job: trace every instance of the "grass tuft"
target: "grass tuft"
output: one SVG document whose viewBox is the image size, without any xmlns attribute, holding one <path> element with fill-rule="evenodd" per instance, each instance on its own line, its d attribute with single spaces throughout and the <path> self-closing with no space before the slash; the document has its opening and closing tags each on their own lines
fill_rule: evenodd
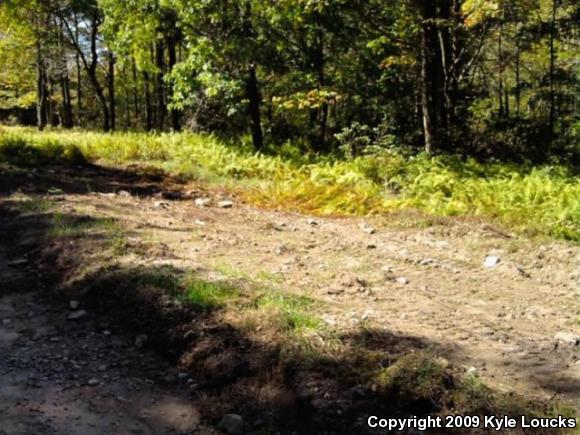
<svg viewBox="0 0 580 435">
<path fill-rule="evenodd" d="M 254 306 L 257 311 L 263 311 L 269 313 L 275 327 L 283 332 L 299 333 L 320 330 L 323 324 L 318 318 L 309 313 L 309 310 L 315 302 L 307 297 L 287 294 L 272 290 L 256 299 Z"/>
<path fill-rule="evenodd" d="M 186 278 L 186 280 L 182 298 L 190 304 L 195 307 L 202 310 L 208 310 L 223 307 L 229 301 L 240 296 L 240 290 L 228 283 L 222 282 L 215 282 L 199 280 L 192 276 Z"/>
</svg>

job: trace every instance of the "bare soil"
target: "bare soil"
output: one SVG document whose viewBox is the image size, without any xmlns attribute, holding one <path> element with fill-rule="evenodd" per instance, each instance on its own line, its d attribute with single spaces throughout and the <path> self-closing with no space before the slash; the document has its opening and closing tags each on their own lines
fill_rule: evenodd
<svg viewBox="0 0 580 435">
<path fill-rule="evenodd" d="M 58 211 L 90 219 L 110 219 L 122 225 L 128 243 L 119 267 L 135 271 L 154 266 L 265 283 L 317 300 L 316 313 L 339 337 L 360 337 L 361 329 L 382 332 L 369 338 L 366 347 L 398 354 L 403 349 L 426 349 L 454 365 L 476 373 L 495 390 L 548 400 L 561 400 L 580 411 L 580 346 L 572 339 L 580 336 L 580 248 L 573 244 L 547 240 L 531 240 L 477 220 L 459 219 L 436 219 L 412 213 L 370 218 L 323 218 L 254 208 L 225 191 L 211 190 L 162 176 L 93 167 L 78 169 L 63 168 L 2 175 L 1 201 L 4 233 L 0 255 L 0 316 L 4 321 L 0 326 L 0 418 L 4 421 L 0 433 L 104 433 L 163 433 L 213 430 L 200 425 L 200 413 L 216 424 L 221 413 L 230 411 L 224 389 L 214 395 L 210 411 L 198 405 L 206 390 L 215 393 L 215 382 L 242 396 L 241 390 L 254 388 L 247 373 L 257 373 L 276 350 L 262 348 L 211 315 L 176 310 L 154 291 L 147 298 L 126 293 L 133 279 L 129 274 L 121 282 L 99 281 L 102 270 L 91 266 L 89 253 L 80 244 L 38 246 L 44 229 L 40 213 L 15 213 L 16 204 L 45 197 L 57 202 Z M 275 384 L 270 392 L 261 391 L 246 399 L 269 396 L 277 406 L 286 403 L 298 408 L 304 396 L 332 396 L 338 386 L 328 385 L 322 376 L 300 381 L 300 374 L 290 374 L 295 391 Z M 69 299 L 84 285 L 78 296 L 89 309 L 88 319 L 67 321 Z M 194 385 L 176 370 L 197 366 L 208 382 Z M 144 330 L 149 334 L 148 351 L 135 348 L 135 335 Z M 187 340 L 171 329 L 173 324 L 194 323 Z M 248 424 L 267 433 L 257 413 Z M 85 266 L 85 280 L 66 273 Z M 494 268 L 483 265 L 487 256 L 500 257 Z M 114 312 L 117 320 L 126 313 L 120 330 L 110 318 Z M 157 337 L 149 332 L 154 325 L 168 333 Z M 57 296 L 47 284 L 69 289 Z M 219 202 L 232 199 L 233 208 L 221 208 Z M 196 409 L 189 398 L 195 390 Z M 99 382 L 95 387 L 87 384 L 92 378 Z M 193 340 L 197 346 L 186 351 Z"/>
</svg>

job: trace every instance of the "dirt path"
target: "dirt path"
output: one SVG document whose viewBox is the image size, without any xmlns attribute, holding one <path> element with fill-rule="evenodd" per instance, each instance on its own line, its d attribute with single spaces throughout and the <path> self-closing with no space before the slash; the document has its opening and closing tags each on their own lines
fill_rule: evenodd
<svg viewBox="0 0 580 435">
<path fill-rule="evenodd" d="M 206 207 L 199 207 L 193 200 L 171 201 L 139 196 L 110 195 L 66 196 L 66 202 L 80 212 L 121 219 L 136 238 L 147 241 L 158 261 L 184 268 L 205 267 L 227 273 L 270 279 L 281 287 L 292 289 L 326 303 L 324 317 L 328 323 L 347 329 L 359 327 L 361 322 L 427 339 L 448 359 L 476 369 L 482 376 L 505 389 L 514 389 L 550 397 L 562 397 L 573 401 L 580 410 L 580 346 L 555 340 L 557 334 L 580 338 L 580 248 L 564 243 L 530 241 L 477 222 L 444 221 L 420 230 L 421 219 L 412 216 L 400 217 L 393 222 L 383 219 L 315 219 L 301 215 L 260 210 L 235 202 L 230 210 L 216 206 L 225 194 L 197 192 L 192 196 L 212 199 Z M 499 256 L 499 265 L 490 268 L 483 266 L 487 256 Z"/>
<path fill-rule="evenodd" d="M 484 224 L 451 222 L 424 229 L 402 228 L 399 220 L 394 226 L 387 221 L 354 219 L 312 219 L 305 216 L 260 210 L 237 203 L 231 210 L 214 207 L 220 198 L 213 198 L 213 206 L 200 208 L 191 201 L 164 201 L 118 196 L 67 197 L 67 201 L 80 211 L 122 219 L 135 236 L 148 241 L 163 263 L 187 268 L 206 267 L 228 273 L 270 278 L 282 287 L 290 288 L 326 303 L 324 317 L 328 323 L 345 329 L 358 327 L 363 322 L 425 339 L 449 360 L 477 369 L 482 376 L 503 388 L 571 400 L 580 409 L 580 347 L 554 338 L 558 335 L 580 337 L 578 317 L 580 306 L 580 249 L 558 242 L 538 243 L 508 235 Z M 484 266 L 486 256 L 500 256 L 500 263 L 491 269 Z"/>
<path fill-rule="evenodd" d="M 26 264 L 8 265 L 4 247 L 0 251 L 0 274 L 2 285 L 0 307 L 0 435 L 41 434 L 157 434 L 214 433 L 209 429 L 200 426 L 198 413 L 191 405 L 185 383 L 178 384 L 178 373 L 157 355 L 137 349 L 133 340 L 96 319 L 84 318 L 73 321 L 66 318 L 73 312 L 67 307 L 48 302 L 37 289 L 26 287 Z M 8 283 L 11 290 L 6 292 Z"/>
<path fill-rule="evenodd" d="M 561 398 L 580 409 L 580 247 L 562 242 L 532 241 L 476 221 L 432 220 L 410 214 L 390 218 L 356 219 L 312 218 L 296 214 L 259 210 L 233 198 L 233 206 L 218 203 L 229 196 L 224 192 L 208 192 L 166 180 L 158 182 L 89 171 L 36 172 L 27 182 L 17 182 L 20 197 L 31 198 L 45 197 L 47 186 L 56 186 L 64 192 L 53 197 L 61 211 L 96 218 L 110 218 L 121 223 L 132 244 L 146 248 L 145 255 L 126 254 L 124 263 L 169 265 L 188 270 L 208 270 L 221 275 L 248 277 L 308 296 L 321 302 L 320 315 L 329 326 L 343 332 L 360 330 L 361 326 L 382 329 L 421 339 L 437 354 L 478 374 L 497 389 L 546 398 Z M 165 385 L 163 379 L 172 370 L 150 354 L 145 358 L 128 337 L 102 334 L 108 327 L 90 319 L 79 322 L 66 322 L 66 307 L 54 309 L 40 301 L 34 291 L 4 295 L 0 303 L 0 316 L 10 322 L 0 325 L 0 347 L 12 350 L 0 358 L 0 404 L 0 412 L 10 420 L 15 434 L 19 425 L 43 425 L 56 433 L 98 433 L 103 427 L 132 428 L 138 433 L 166 433 L 170 429 L 181 431 L 197 424 L 196 411 L 187 407 L 186 398 L 178 387 Z M 497 256 L 498 263 L 488 267 L 483 265 L 488 256 Z M 96 388 L 86 385 L 93 378 L 100 383 Z M 6 198 L 14 198 L 16 187 Z"/>
</svg>

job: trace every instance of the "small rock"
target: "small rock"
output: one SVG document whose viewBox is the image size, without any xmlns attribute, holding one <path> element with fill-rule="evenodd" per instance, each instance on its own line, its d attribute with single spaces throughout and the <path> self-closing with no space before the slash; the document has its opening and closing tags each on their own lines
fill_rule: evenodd
<svg viewBox="0 0 580 435">
<path fill-rule="evenodd" d="M 91 387 L 98 386 L 100 384 L 99 380 L 94 378 L 91 378 L 87 383 L 88 386 L 93 386 Z"/>
<path fill-rule="evenodd" d="M 275 248 L 275 252 L 277 255 L 281 255 L 287 252 L 288 252 L 288 248 L 283 244 L 280 245 Z"/>
<path fill-rule="evenodd" d="M 400 277 L 396 280 L 399 284 L 403 285 L 407 285 L 409 282 L 409 280 L 405 277 Z"/>
<path fill-rule="evenodd" d="M 233 201 L 227 200 L 222 201 L 218 202 L 218 206 L 219 208 L 228 209 L 233 207 L 234 205 Z"/>
<path fill-rule="evenodd" d="M 145 334 L 141 334 L 137 336 L 135 340 L 135 347 L 138 347 L 136 348 L 141 349 L 147 341 L 148 340 L 148 336 Z"/>
<path fill-rule="evenodd" d="M 317 226 L 319 225 L 318 221 L 317 221 L 314 219 L 309 219 L 308 218 L 307 223 L 312 226 Z"/>
<path fill-rule="evenodd" d="M 244 432 L 244 424 L 243 420 L 241 416 L 236 414 L 225 414 L 221 420 L 218 426 L 220 429 L 231 435 L 242 435 Z"/>
<path fill-rule="evenodd" d="M 67 318 L 69 320 L 79 320 L 87 316 L 87 314 L 88 314 L 86 310 L 77 310 L 70 313 Z"/>
<path fill-rule="evenodd" d="M 76 300 L 71 300 L 70 302 L 69 300 L 69 305 L 70 309 L 75 310 L 77 310 L 79 308 L 80 304 L 80 302 Z"/>
<path fill-rule="evenodd" d="M 466 376 L 473 376 L 477 375 L 478 371 L 477 368 L 473 366 L 466 370 Z"/>
<path fill-rule="evenodd" d="M 170 204 L 168 202 L 162 201 L 155 201 L 154 203 L 154 207 L 157 208 L 162 208 L 164 209 L 169 208 Z"/>
<path fill-rule="evenodd" d="M 201 208 L 208 206 L 211 202 L 211 200 L 212 199 L 203 197 L 204 198 L 196 198 L 194 202 L 196 206 L 200 207 Z"/>
<path fill-rule="evenodd" d="M 125 190 L 121 190 L 117 192 L 117 195 L 123 197 L 131 197 L 131 193 Z"/>
<path fill-rule="evenodd" d="M 336 325 L 337 321 L 336 320 L 333 316 L 329 315 L 325 315 L 322 317 L 324 321 L 328 324 L 332 326 Z"/>
<path fill-rule="evenodd" d="M 497 266 L 501 261 L 501 258 L 498 256 L 487 256 L 484 262 L 484 266 L 487 268 L 493 268 Z"/>
<path fill-rule="evenodd" d="M 362 226 L 361 224 L 361 229 L 366 233 L 370 235 L 372 235 L 376 233 L 376 229 L 367 224 L 363 224 Z"/>
<path fill-rule="evenodd" d="M 580 345 L 580 335 L 576 335 L 572 333 L 562 331 L 558 333 L 554 336 L 554 340 L 561 343 L 576 346 Z"/>
<path fill-rule="evenodd" d="M 367 247 L 367 249 L 372 250 L 377 249 L 377 245 L 373 244 L 368 244 Z"/>
</svg>

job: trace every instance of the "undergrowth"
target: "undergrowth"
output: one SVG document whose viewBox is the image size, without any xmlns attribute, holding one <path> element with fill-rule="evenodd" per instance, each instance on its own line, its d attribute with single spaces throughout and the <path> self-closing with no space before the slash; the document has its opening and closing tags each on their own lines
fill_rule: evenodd
<svg viewBox="0 0 580 435">
<path fill-rule="evenodd" d="M 99 133 L 79 131 L 54 131 L 40 133 L 32 129 L 3 127 L 0 131 L 0 160 L 20 165 L 37 165 L 53 161 L 79 164 L 86 160 L 118 165 L 137 162 L 196 180 L 224 185 L 235 190 L 252 203 L 266 207 L 288 209 L 323 215 L 351 215 L 382 214 L 398 210 L 417 209 L 429 214 L 443 216 L 478 216 L 493 220 L 522 232 L 580 241 L 580 178 L 563 166 L 534 166 L 496 163 L 481 164 L 473 160 L 465 161 L 453 156 L 425 156 L 405 157 L 393 151 L 346 160 L 284 154 L 284 158 L 280 155 L 255 154 L 245 148 L 231 146 L 212 136 L 192 134 Z"/>
</svg>

